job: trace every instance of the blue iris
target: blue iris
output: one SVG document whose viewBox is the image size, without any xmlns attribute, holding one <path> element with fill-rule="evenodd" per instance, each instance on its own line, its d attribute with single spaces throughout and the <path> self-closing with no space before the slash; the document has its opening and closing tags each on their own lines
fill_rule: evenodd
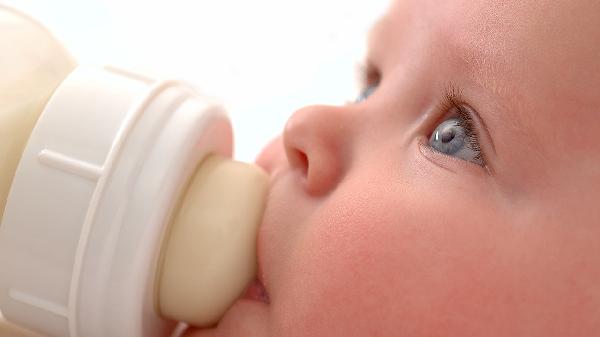
<svg viewBox="0 0 600 337">
<path fill-rule="evenodd" d="M 429 145 L 434 149 L 442 153 L 481 165 L 482 161 L 479 149 L 475 148 L 471 139 L 473 136 L 467 134 L 467 131 L 457 116 L 453 118 L 449 118 L 438 125 L 432 134 L 429 140 Z"/>
</svg>

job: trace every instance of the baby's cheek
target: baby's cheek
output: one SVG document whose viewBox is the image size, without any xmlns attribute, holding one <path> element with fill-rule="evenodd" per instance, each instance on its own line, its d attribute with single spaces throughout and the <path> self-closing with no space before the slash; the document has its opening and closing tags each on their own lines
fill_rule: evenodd
<svg viewBox="0 0 600 337">
<path fill-rule="evenodd" d="M 410 187 L 404 184 L 402 192 L 384 182 L 372 181 L 370 187 L 361 179 L 346 182 L 325 201 L 302 230 L 302 235 L 290 257 L 282 283 L 286 285 L 279 297 L 282 301 L 274 302 L 273 312 L 283 313 L 278 322 L 278 336 L 346 336 L 393 335 L 416 336 L 429 333 L 456 335 L 473 332 L 463 317 L 476 318 L 487 303 L 493 303 L 490 287 L 497 278 L 491 264 L 496 240 L 502 240 L 496 235 L 485 234 L 490 224 L 475 225 L 464 220 L 463 210 L 454 203 L 446 208 L 438 206 L 442 202 L 422 189 L 418 194 L 406 192 Z"/>
<path fill-rule="evenodd" d="M 293 254 L 286 283 L 290 286 L 284 291 L 288 292 L 284 306 L 286 332 L 278 335 L 289 336 L 289 331 L 303 331 L 297 335 L 310 336 L 365 336 L 386 333 L 398 328 L 398 314 L 406 302 L 400 295 L 409 289 L 402 289 L 418 257 L 402 247 L 415 238 L 414 227 L 406 226 L 403 230 L 396 212 L 391 213 L 382 193 L 370 193 L 363 188 L 360 192 L 349 188 L 339 190 L 330 203 L 326 202 L 307 227 L 300 246 Z"/>
</svg>

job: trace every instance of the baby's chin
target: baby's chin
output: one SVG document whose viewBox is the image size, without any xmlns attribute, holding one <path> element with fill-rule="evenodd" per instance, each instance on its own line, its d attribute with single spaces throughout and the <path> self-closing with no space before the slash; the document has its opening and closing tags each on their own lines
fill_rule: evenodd
<svg viewBox="0 0 600 337">
<path fill-rule="evenodd" d="M 203 329 L 191 328 L 183 335 L 185 337 L 269 337 L 269 331 L 268 327 L 269 317 L 269 307 L 267 303 L 259 300 L 242 297 L 235 302 L 232 307 L 230 307 L 216 327 Z"/>
</svg>

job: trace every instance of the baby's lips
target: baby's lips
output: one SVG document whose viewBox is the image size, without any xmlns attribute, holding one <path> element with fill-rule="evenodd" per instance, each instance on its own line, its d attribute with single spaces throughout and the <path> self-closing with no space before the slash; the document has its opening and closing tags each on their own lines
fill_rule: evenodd
<svg viewBox="0 0 600 337">
<path fill-rule="evenodd" d="M 264 210 L 262 221 L 259 226 L 257 241 L 256 264 L 257 262 L 256 278 L 249 285 L 246 290 L 244 298 L 254 299 L 266 303 L 270 303 L 270 299 L 264 283 L 264 252 L 261 248 L 261 243 L 262 239 L 261 236 L 263 232 L 260 227 L 264 226 L 266 209 Z M 269 199 L 270 192 L 267 197 L 267 204 Z M 271 184 L 273 182 L 271 179 Z"/>
<path fill-rule="evenodd" d="M 244 294 L 241 298 L 267 303 L 267 305 L 270 301 L 269 296 L 264 286 L 261 281 L 257 278 L 250 283 L 246 289 Z"/>
</svg>

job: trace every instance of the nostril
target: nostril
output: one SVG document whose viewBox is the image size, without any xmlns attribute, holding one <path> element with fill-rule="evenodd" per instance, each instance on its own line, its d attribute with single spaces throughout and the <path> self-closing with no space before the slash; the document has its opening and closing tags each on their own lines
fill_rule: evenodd
<svg viewBox="0 0 600 337">
<path fill-rule="evenodd" d="M 304 175 L 307 175 L 309 164 L 308 156 L 303 152 L 300 152 L 299 155 L 299 165 Z"/>
<path fill-rule="evenodd" d="M 293 168 L 300 169 L 303 175 L 306 176 L 308 172 L 308 166 L 309 164 L 308 155 L 304 152 L 296 148 L 290 148 L 292 149 L 287 149 L 288 159 L 291 167 Z"/>
</svg>

